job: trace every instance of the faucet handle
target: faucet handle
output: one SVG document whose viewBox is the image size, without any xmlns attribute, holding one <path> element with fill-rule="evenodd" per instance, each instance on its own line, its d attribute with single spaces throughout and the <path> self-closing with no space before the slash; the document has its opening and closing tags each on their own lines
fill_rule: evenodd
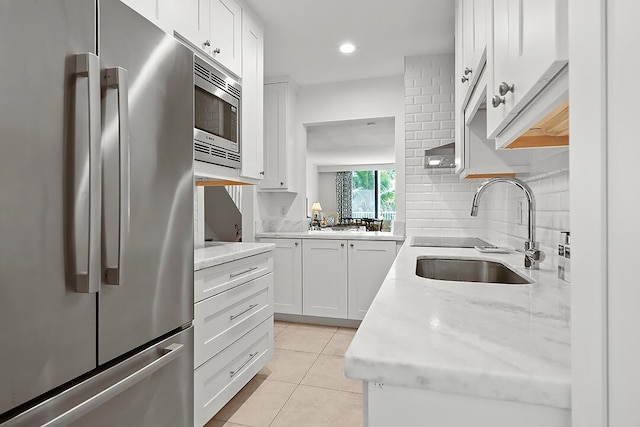
<svg viewBox="0 0 640 427">
<path fill-rule="evenodd" d="M 539 250 L 539 242 L 527 241 L 525 243 L 525 268 L 538 269 L 539 263 L 543 261 L 546 257 L 543 251 Z"/>
</svg>

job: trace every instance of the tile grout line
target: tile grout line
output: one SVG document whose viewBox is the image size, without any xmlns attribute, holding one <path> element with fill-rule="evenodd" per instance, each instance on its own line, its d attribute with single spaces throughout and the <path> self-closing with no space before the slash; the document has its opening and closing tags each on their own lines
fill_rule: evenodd
<svg viewBox="0 0 640 427">
<path fill-rule="evenodd" d="M 280 409 L 276 414 L 267 427 L 271 426 L 291 398 L 297 390 L 306 376 L 309 372 L 320 356 L 328 344 L 333 338 L 337 332 L 337 328 L 336 330 L 319 353 L 317 353 L 316 357 L 309 367 L 296 386 L 290 395 Z"/>
</svg>

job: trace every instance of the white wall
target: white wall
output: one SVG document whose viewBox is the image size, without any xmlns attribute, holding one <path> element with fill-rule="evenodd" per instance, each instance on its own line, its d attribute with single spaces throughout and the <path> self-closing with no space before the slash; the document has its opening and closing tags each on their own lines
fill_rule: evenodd
<svg viewBox="0 0 640 427">
<path fill-rule="evenodd" d="M 297 144 L 300 150 L 297 175 L 306 180 L 307 161 L 306 156 L 306 132 L 304 126 L 308 124 L 371 118 L 376 117 L 395 117 L 395 140 L 397 180 L 396 185 L 397 191 L 396 198 L 397 210 L 396 215 L 398 220 L 404 220 L 404 157 L 404 93 L 402 76 L 391 77 L 379 78 L 300 87 L 299 92 L 296 116 L 297 128 Z M 300 193 L 292 203 L 301 205 L 292 210 L 296 213 L 304 210 L 306 194 Z M 317 192 L 315 184 L 311 187 L 306 184 L 301 186 L 309 192 Z M 310 197 L 309 203 L 313 202 Z"/>
<path fill-rule="evenodd" d="M 414 56 L 405 58 L 405 133 L 406 211 L 406 235 L 457 236 L 477 236 L 483 233 L 484 222 L 480 219 L 470 217 L 470 208 L 473 195 L 481 180 L 464 180 L 450 170 L 424 169 L 424 150 L 454 142 L 454 83 L 453 78 L 454 54 L 441 54 L 439 55 Z"/>
<path fill-rule="evenodd" d="M 336 172 L 320 172 L 318 175 L 318 199 L 320 202 L 324 213 L 337 212 L 336 195 Z"/>
</svg>

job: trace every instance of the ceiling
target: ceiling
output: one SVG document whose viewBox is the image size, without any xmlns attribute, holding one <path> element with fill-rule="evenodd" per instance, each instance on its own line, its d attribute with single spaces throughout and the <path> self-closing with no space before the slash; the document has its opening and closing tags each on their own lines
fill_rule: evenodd
<svg viewBox="0 0 640 427">
<path fill-rule="evenodd" d="M 391 163 L 395 163 L 395 135 L 394 124 L 396 120 L 392 117 L 361 120 L 354 120 L 307 126 L 307 156 L 310 163 L 320 165 L 345 165 Z"/>
<path fill-rule="evenodd" d="M 404 56 L 444 53 L 452 53 L 454 49 L 454 0 L 245 0 L 265 24 L 265 77 L 289 76 L 300 85 L 316 84 L 404 74 Z M 348 55 L 338 52 L 339 45 L 348 41 L 356 45 L 356 51 Z"/>
</svg>

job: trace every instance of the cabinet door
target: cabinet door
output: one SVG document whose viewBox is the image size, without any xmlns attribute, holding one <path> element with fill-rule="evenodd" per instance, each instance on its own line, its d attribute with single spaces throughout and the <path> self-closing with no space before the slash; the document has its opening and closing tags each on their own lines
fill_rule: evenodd
<svg viewBox="0 0 640 427">
<path fill-rule="evenodd" d="M 456 167 L 455 172 L 460 174 L 465 168 L 464 143 L 463 139 L 464 129 L 464 120 L 463 116 L 466 93 L 470 85 L 468 80 L 463 79 L 464 74 L 462 22 L 462 4 L 463 0 L 457 0 L 455 6 L 455 63 L 454 68 L 457 74 L 454 76 L 455 92 L 455 161 Z"/>
<path fill-rule="evenodd" d="M 242 32 L 242 8 L 233 0 L 210 0 L 210 28 L 211 54 L 215 59 L 234 73 L 241 77 L 241 53 L 242 48 L 241 44 Z"/>
<path fill-rule="evenodd" d="M 350 241 L 348 252 L 348 315 L 349 319 L 362 320 L 376 295 L 396 256 L 396 243 L 392 241 Z"/>
<path fill-rule="evenodd" d="M 264 84 L 264 178 L 260 185 L 260 189 L 285 189 L 287 186 L 286 176 L 287 122 L 287 83 Z"/>
<path fill-rule="evenodd" d="M 306 315 L 339 318 L 347 318 L 347 240 L 325 240 L 305 239 L 303 243 L 303 314 Z"/>
<path fill-rule="evenodd" d="M 508 95 L 504 97 L 505 102 L 495 107 L 492 106 L 492 96 L 499 95 L 498 88 L 500 82 L 506 82 L 511 80 L 513 73 L 510 62 L 512 55 L 510 51 L 514 49 L 513 40 L 515 30 L 510 29 L 510 0 L 493 0 L 492 18 L 490 25 L 490 31 L 493 36 L 492 41 L 489 45 L 487 87 L 487 133 L 490 138 L 494 138 L 500 125 L 505 119 L 513 107 L 514 97 Z"/>
<path fill-rule="evenodd" d="M 488 138 L 495 138 L 540 92 L 568 63 L 568 40 L 567 31 L 568 21 L 567 0 L 493 0 L 491 32 L 493 36 L 493 45 L 489 50 L 489 58 L 492 68 L 489 78 L 487 98 L 488 104 Z M 493 97 L 501 97 L 502 103 L 496 107 L 491 106 Z M 499 88 L 503 82 L 512 89 L 502 94 Z"/>
<path fill-rule="evenodd" d="M 243 89 L 242 112 L 242 169 L 241 174 L 246 177 L 261 179 L 264 170 L 263 151 L 264 143 L 263 136 L 264 80 L 263 55 L 264 47 L 263 32 L 249 14 L 243 11 L 242 16 L 242 77 Z"/>
<path fill-rule="evenodd" d="M 511 0 L 509 21 L 511 28 L 517 28 L 514 34 L 510 34 L 510 43 L 515 47 L 511 50 L 513 67 L 511 78 L 507 82 L 514 85 L 513 97 L 516 110 L 521 110 L 568 62 L 568 55 L 566 29 L 568 25 L 567 10 L 567 0 Z M 515 25 L 510 24 L 515 21 Z"/>
<path fill-rule="evenodd" d="M 274 259 L 274 312 L 278 313 L 297 314 L 302 314 L 302 243 L 300 239 L 265 239 L 263 238 L 259 240 L 263 243 L 274 243 L 276 247 L 273 253 Z"/>
<path fill-rule="evenodd" d="M 209 39 L 209 0 L 158 0 L 158 19 L 161 27 L 170 34 L 173 35 L 173 31 L 178 32 L 196 46 L 203 49 L 206 48 L 205 42 Z"/>
</svg>

